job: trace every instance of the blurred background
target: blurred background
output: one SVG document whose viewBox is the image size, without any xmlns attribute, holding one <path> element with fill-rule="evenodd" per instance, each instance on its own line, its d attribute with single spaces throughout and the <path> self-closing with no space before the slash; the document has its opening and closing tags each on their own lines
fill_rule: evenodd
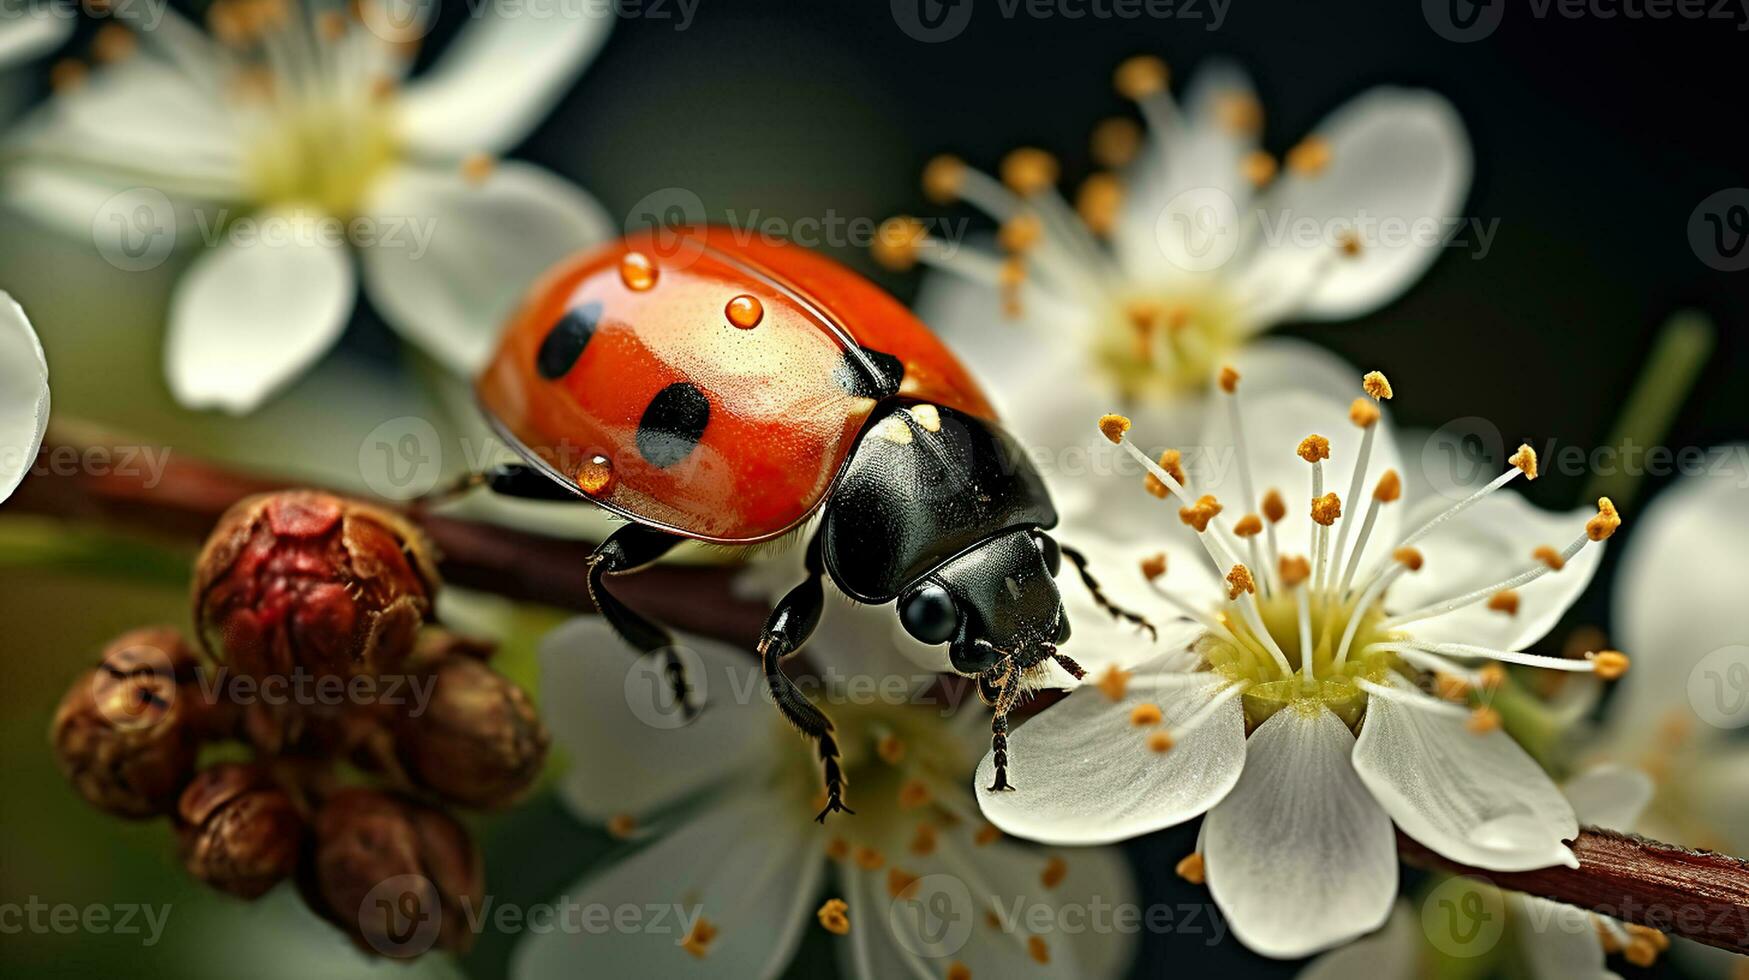
<svg viewBox="0 0 1749 980">
<path fill-rule="evenodd" d="M 1703 201 L 1739 187 L 1710 208 L 1749 205 L 1749 87 L 1749 9 L 1717 8 L 1730 19 L 1604 17 L 1612 2 L 1576 18 L 1515 3 L 1484 38 L 1456 42 L 1450 14 L 1469 0 L 1311 4 L 1282 0 L 1196 1 L 1171 18 L 1036 17 L 996 0 L 964 0 L 972 14 L 954 36 L 923 42 L 902 28 L 910 1 L 698 0 L 695 8 L 646 0 L 637 16 L 622 16 L 602 53 L 551 117 L 515 154 L 572 178 L 622 220 L 645 195 L 672 186 L 696 192 L 711 219 L 874 223 L 893 213 L 941 214 L 922 197 L 916 175 L 932 154 L 951 151 L 988 170 L 1012 147 L 1031 144 L 1058 154 L 1071 185 L 1091 168 L 1086 136 L 1100 118 L 1134 111 L 1111 90 L 1111 68 L 1129 54 L 1160 54 L 1181 82 L 1208 56 L 1231 56 L 1251 71 L 1265 110 L 1265 146 L 1279 154 L 1345 99 L 1377 83 L 1429 87 L 1452 100 L 1469 129 L 1477 164 L 1466 215 L 1495 229 L 1488 248 L 1449 248 L 1405 298 L 1353 324 L 1286 329 L 1393 379 L 1400 422 L 1432 430 L 1469 415 L 1489 418 L 1510 445 L 1522 437 L 1588 447 L 1609 441 L 1620 409 L 1672 313 L 1695 309 L 1715 324 L 1712 353 L 1662 441 L 1673 448 L 1749 440 L 1749 277 L 1690 237 Z M 136 936 L 25 931 L 0 937 L 0 970 L 11 976 L 303 976 L 363 970 L 367 964 L 283 894 L 246 907 L 210 893 L 180 873 L 163 823 L 124 826 L 80 803 L 54 769 L 44 738 L 57 698 L 109 637 L 135 624 L 186 621 L 186 556 L 104 539 L 80 540 L 25 517 L 0 517 L 0 625 L 7 676 L 0 690 L 0 903 L 148 902 L 174 908 L 160 942 L 144 949 Z M 356 483 L 358 446 L 373 419 L 410 414 L 431 401 L 395 338 L 364 305 L 335 356 L 248 419 L 186 413 L 172 403 L 160 370 L 164 306 L 178 263 L 146 273 L 119 272 L 85 245 L 20 231 L 18 217 L 0 213 L 0 284 L 28 308 L 49 353 L 57 419 L 87 419 L 183 450 L 300 478 Z M 487 856 L 487 891 L 510 901 L 540 901 L 613 847 L 543 796 L 508 814 L 474 822 Z M 1231 941 L 1147 935 L 1136 976 L 1221 969 L 1237 975 L 1288 976 L 1296 967 L 1256 958 Z M 1131 843 L 1146 902 L 1203 902 L 1170 869 L 1192 847 L 1193 827 Z M 498 978 L 515 937 L 489 934 L 459 963 L 430 956 L 417 970 Z M 515 628 L 501 664 L 524 681 L 532 678 L 532 641 L 552 616 L 500 611 Z M 908 298 L 917 278 L 878 269 L 862 241 L 828 234 L 820 246 Z M 1555 472 L 1525 490 L 1538 504 L 1571 507 L 1585 490 L 1585 476 Z M 1564 628 L 1607 624 L 1609 558 L 1600 579 Z M 824 934 L 812 929 L 790 975 L 816 976 L 833 968 Z M 463 25 L 468 5 L 445 2 L 423 59 Z M 8 82 L 45 91 L 46 66 Z M 1637 490 L 1641 503 L 1665 482 L 1653 474 Z"/>
</svg>

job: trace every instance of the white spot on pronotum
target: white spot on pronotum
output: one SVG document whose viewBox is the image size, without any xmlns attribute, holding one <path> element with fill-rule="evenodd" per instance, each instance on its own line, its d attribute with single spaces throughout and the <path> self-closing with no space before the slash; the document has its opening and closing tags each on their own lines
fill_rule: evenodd
<svg viewBox="0 0 1749 980">
<path fill-rule="evenodd" d="M 940 414 L 936 406 L 929 404 L 919 404 L 909 408 L 908 412 L 926 431 L 933 432 L 939 431 L 941 426 Z"/>
<path fill-rule="evenodd" d="M 907 424 L 900 418 L 896 416 L 890 416 L 876 425 L 872 433 L 878 437 L 899 445 L 909 445 L 913 440 L 913 434 Z"/>
</svg>

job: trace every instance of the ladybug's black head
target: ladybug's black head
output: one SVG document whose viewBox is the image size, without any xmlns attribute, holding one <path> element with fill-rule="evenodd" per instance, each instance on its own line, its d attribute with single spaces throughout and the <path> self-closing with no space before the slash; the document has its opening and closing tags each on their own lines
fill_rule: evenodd
<svg viewBox="0 0 1749 980">
<path fill-rule="evenodd" d="M 1031 668 L 1058 654 L 1055 646 L 1068 638 L 1070 628 L 1053 578 L 1061 565 L 1061 551 L 1049 534 L 1035 528 L 1020 528 L 997 534 L 945 563 L 900 595 L 897 607 L 903 625 L 912 636 L 926 643 L 948 643 L 953 669 L 970 676 Z"/>
</svg>

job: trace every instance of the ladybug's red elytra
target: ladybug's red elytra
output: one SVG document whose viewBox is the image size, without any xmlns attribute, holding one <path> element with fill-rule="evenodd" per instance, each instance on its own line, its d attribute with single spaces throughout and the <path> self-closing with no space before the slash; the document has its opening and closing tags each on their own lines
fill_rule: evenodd
<svg viewBox="0 0 1749 980">
<path fill-rule="evenodd" d="M 980 695 L 994 707 L 995 789 L 1007 788 L 1006 719 L 1027 674 L 1053 660 L 1078 677 L 1082 669 L 1057 649 L 1070 632 L 1053 578 L 1067 553 L 1102 607 L 1152 630 L 1144 621 L 1105 602 L 1079 554 L 1046 535 L 1058 518 L 1043 482 L 1020 445 L 999 427 L 991 404 L 963 365 L 909 310 L 863 277 L 809 250 L 707 227 L 681 230 L 678 246 L 645 232 L 563 261 L 540 281 L 509 323 L 496 353 L 477 381 L 477 398 L 492 424 L 524 460 L 483 474 L 482 481 L 498 492 L 537 499 L 589 501 L 628 521 L 593 552 L 588 580 L 594 602 L 613 629 L 636 649 L 663 656 L 679 703 L 695 710 L 668 631 L 620 603 L 603 585 L 604 576 L 646 567 L 685 539 L 740 546 L 770 541 L 820 520 L 806 547 L 807 579 L 781 599 L 762 630 L 758 648 L 774 699 L 787 718 L 817 743 L 827 790 L 826 813 L 846 809 L 831 722 L 794 687 L 779 665 L 814 632 L 824 607 L 823 577 L 865 605 L 895 602 L 906 630 L 925 643 L 947 643 L 953 669 L 978 679 Z"/>
</svg>

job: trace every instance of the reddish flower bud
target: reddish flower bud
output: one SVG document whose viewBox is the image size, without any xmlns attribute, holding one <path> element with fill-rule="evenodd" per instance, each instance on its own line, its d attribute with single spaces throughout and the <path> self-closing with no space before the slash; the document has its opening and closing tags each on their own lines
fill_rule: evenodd
<svg viewBox="0 0 1749 980">
<path fill-rule="evenodd" d="M 256 899 L 293 872 L 300 854 L 304 825 L 292 798 L 259 766 L 240 763 L 222 763 L 199 772 L 180 796 L 175 817 L 184 863 L 190 874 L 215 888 L 244 899 Z"/>
<path fill-rule="evenodd" d="M 203 706 L 195 677 L 199 664 L 181 637 L 168 627 L 136 630 L 117 638 L 105 649 L 101 665 L 79 676 L 62 699 L 51 726 L 50 737 L 58 765 L 77 791 L 91 804 L 119 816 L 141 818 L 167 813 L 194 770 L 197 747 L 203 732 Z"/>
<path fill-rule="evenodd" d="M 411 650 L 418 627 L 429 617 L 439 580 L 424 537 L 410 522 L 384 510 L 317 491 L 288 491 L 246 499 L 228 511 L 207 541 L 196 570 L 194 605 L 202 645 L 214 658 L 252 676 L 331 675 L 346 677 L 396 668 Z"/>
<path fill-rule="evenodd" d="M 309 905 L 353 939 L 365 951 L 397 959 L 415 958 L 433 947 L 460 952 L 472 944 L 467 911 L 477 914 L 484 888 L 480 857 L 463 826 L 442 812 L 407 799 L 354 786 L 330 796 L 314 818 L 315 844 L 301 884 Z"/>
<path fill-rule="evenodd" d="M 414 700 L 396 717 L 396 751 L 411 780 L 447 800 L 469 807 L 488 808 L 509 805 L 529 788 L 541 771 L 550 739 L 528 694 L 477 658 L 454 654 L 431 661 L 408 684 L 427 701 Z"/>
</svg>

